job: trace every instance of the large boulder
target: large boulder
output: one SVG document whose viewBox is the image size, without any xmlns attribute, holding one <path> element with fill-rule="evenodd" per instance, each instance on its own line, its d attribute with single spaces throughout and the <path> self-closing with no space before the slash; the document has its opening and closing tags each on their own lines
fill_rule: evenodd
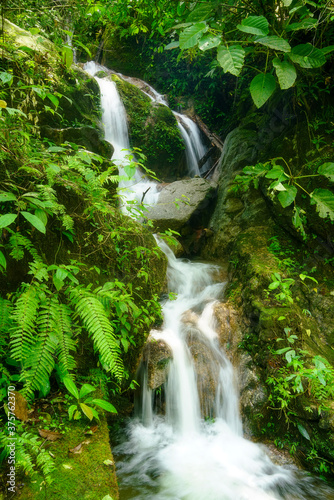
<svg viewBox="0 0 334 500">
<path fill-rule="evenodd" d="M 191 229 L 205 226 L 208 216 L 210 212 L 209 207 L 214 201 L 216 190 L 216 184 L 200 178 L 194 178 L 173 182 L 162 189 L 157 204 L 150 207 L 147 214 L 147 218 L 153 221 L 154 227 L 161 232 L 170 229 L 186 235 Z"/>
<path fill-rule="evenodd" d="M 150 389 L 154 390 L 156 389 L 166 382 L 169 370 L 169 363 L 173 356 L 170 346 L 162 339 L 157 340 L 152 336 L 150 335 L 147 340 L 142 353 L 142 362 L 147 364 L 148 376 L 148 385 Z"/>
</svg>

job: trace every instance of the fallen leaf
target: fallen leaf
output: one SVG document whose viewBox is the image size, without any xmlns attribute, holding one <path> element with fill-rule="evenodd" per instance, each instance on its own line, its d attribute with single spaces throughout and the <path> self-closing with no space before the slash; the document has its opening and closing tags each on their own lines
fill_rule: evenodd
<svg viewBox="0 0 334 500">
<path fill-rule="evenodd" d="M 82 452 L 82 444 L 84 443 L 81 443 L 75 447 L 71 449 L 69 449 L 69 452 L 74 454 L 78 454 Z"/>
<path fill-rule="evenodd" d="M 92 426 L 88 429 L 90 430 L 85 431 L 85 434 L 91 435 L 97 431 L 98 429 L 98 425 L 93 425 L 95 426 Z"/>
<path fill-rule="evenodd" d="M 47 439 L 49 441 L 55 441 L 63 437 L 63 435 L 57 432 L 52 431 L 44 429 L 38 429 L 39 435 L 43 438 Z"/>
<path fill-rule="evenodd" d="M 10 395 L 14 394 L 15 396 L 15 408 L 13 413 L 15 414 L 16 418 L 22 421 L 26 421 L 28 418 L 28 412 L 27 401 L 20 393 L 16 391 L 12 391 Z"/>
<path fill-rule="evenodd" d="M 111 465 L 109 466 L 114 465 L 114 462 L 109 459 L 107 459 L 102 462 L 106 465 Z"/>
</svg>

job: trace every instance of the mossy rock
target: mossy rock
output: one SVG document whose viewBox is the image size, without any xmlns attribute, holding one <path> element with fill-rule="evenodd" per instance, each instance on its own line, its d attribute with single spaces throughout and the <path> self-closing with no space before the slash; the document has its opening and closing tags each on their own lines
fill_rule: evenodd
<svg viewBox="0 0 334 500">
<path fill-rule="evenodd" d="M 52 475 L 53 482 L 49 485 L 43 485 L 43 477 L 38 474 L 33 480 L 25 478 L 23 487 L 17 494 L 17 498 L 27 500 L 31 499 L 38 500 L 71 500 L 75 498 L 86 500 L 100 500 L 108 494 L 114 500 L 119 499 L 114 459 L 110 448 L 108 427 L 106 418 L 102 415 L 97 430 L 92 435 L 84 435 L 88 422 L 81 421 L 71 422 L 66 433 L 62 439 L 54 442 L 47 442 L 44 446 L 55 458 L 55 464 L 56 468 Z M 81 453 L 74 453 L 69 451 L 76 447 L 82 442 Z"/>
<path fill-rule="evenodd" d="M 147 158 L 146 167 L 153 171 L 158 178 L 168 182 L 187 175 L 185 151 L 185 147 L 178 126 L 177 121 L 173 113 L 167 106 L 154 102 L 134 85 L 121 79 L 116 74 L 111 77 L 116 83 L 127 113 L 131 146 L 140 148 Z"/>
</svg>

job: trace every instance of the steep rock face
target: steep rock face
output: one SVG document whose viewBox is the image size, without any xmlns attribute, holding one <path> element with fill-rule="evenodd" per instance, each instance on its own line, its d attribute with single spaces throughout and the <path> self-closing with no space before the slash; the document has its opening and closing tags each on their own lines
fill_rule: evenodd
<svg viewBox="0 0 334 500">
<path fill-rule="evenodd" d="M 153 221 L 154 227 L 160 231 L 171 229 L 186 234 L 192 228 L 197 228 L 205 225 L 208 219 L 209 213 L 209 208 L 214 201 L 216 190 L 216 184 L 200 178 L 195 178 L 173 182 L 162 189 L 157 204 L 150 207 L 147 214 L 147 218 Z"/>
<path fill-rule="evenodd" d="M 228 354 L 239 371 L 240 405 L 246 432 L 261 438 L 267 434 L 272 439 L 286 440 L 288 412 L 293 411 L 295 427 L 290 425 L 289 431 L 300 444 L 300 459 L 305 455 L 305 450 L 309 449 L 310 443 L 298 430 L 297 424 L 306 430 L 321 456 L 332 463 L 333 421 L 333 411 L 328 401 L 326 411 L 321 410 L 322 402 L 312 392 L 313 381 L 304 378 L 303 396 L 290 386 L 289 393 L 285 394 L 281 382 L 288 373 L 295 373 L 285 356 L 287 350 L 292 350 L 292 356 L 303 351 L 308 351 L 300 370 L 315 370 L 311 360 L 320 355 L 334 365 L 334 358 L 331 344 L 333 337 L 333 270 L 325 261 L 324 247 L 318 239 L 304 247 L 289 235 L 296 234 L 289 226 L 289 233 L 285 231 L 286 216 L 277 216 L 272 210 L 273 205 L 264 185 L 262 190 L 251 189 L 244 193 L 235 191 L 233 180 L 244 166 L 255 164 L 259 155 L 265 161 L 264 155 L 271 144 L 265 144 L 262 150 L 258 132 L 252 129 L 241 127 L 230 133 L 225 142 L 221 163 L 215 177 L 219 185 L 216 208 L 208 225 L 213 234 L 204 247 L 202 255 L 207 258 L 228 259 L 230 263 L 227 297 L 238 313 L 238 321 L 235 323 L 235 313 L 221 309 L 217 314 L 223 329 L 221 338 Z M 292 302 L 278 297 L 290 278 Z M 302 276 L 316 273 L 317 284 Z M 275 279 L 282 280 L 276 285 L 278 289 L 269 286 Z M 280 411 L 274 410 L 275 405 L 284 407 Z M 288 340 L 289 335 L 296 335 L 295 339 Z M 280 349 L 284 349 L 280 355 L 275 352 Z"/>
<path fill-rule="evenodd" d="M 187 175 L 186 165 L 185 148 L 177 123 L 175 116 L 167 106 L 152 101 L 149 96 L 144 93 L 136 86 L 124 80 L 116 75 L 111 76 L 116 83 L 127 113 L 131 146 L 140 148 L 147 158 L 145 165 L 152 170 L 159 180 L 168 181 Z"/>
<path fill-rule="evenodd" d="M 149 336 L 142 352 L 142 362 L 147 364 L 148 378 L 147 382 L 150 389 L 155 390 L 166 382 L 169 370 L 169 363 L 172 358 L 172 351 L 166 342 L 160 339 L 156 340 L 151 336 Z"/>
</svg>

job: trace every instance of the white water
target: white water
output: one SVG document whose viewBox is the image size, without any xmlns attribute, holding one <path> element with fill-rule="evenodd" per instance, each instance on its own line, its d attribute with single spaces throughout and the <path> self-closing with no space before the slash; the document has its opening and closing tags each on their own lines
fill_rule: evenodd
<svg viewBox="0 0 334 500">
<path fill-rule="evenodd" d="M 166 416 L 155 414 L 152 391 L 147 387 L 147 376 L 142 377 L 142 400 L 137 416 L 130 421 L 127 430 L 127 440 L 114 449 L 115 454 L 119 455 L 118 472 L 121 500 L 272 500 L 282 499 L 291 500 L 329 499 L 334 497 L 323 487 L 315 486 L 310 479 L 293 470 L 274 465 L 266 454 L 265 449 L 243 438 L 238 406 L 238 394 L 233 367 L 219 347 L 213 312 L 214 303 L 222 296 L 224 284 L 215 282 L 216 267 L 208 264 L 192 263 L 183 259 L 177 259 L 164 242 L 158 242 L 168 258 L 168 275 L 169 289 L 177 293 L 177 299 L 173 301 L 168 300 L 163 306 L 164 323 L 161 330 L 150 332 L 155 339 L 163 339 L 172 348 L 173 356 L 165 389 L 166 397 Z M 188 339 L 190 331 L 205 345 L 208 353 L 207 370 L 218 371 L 216 394 L 213 411 L 214 421 L 205 421 L 201 418 L 199 387 Z M 140 368 L 145 375 L 145 366 Z"/>
<path fill-rule="evenodd" d="M 218 270 L 215 266 L 176 259 L 165 243 L 159 242 L 161 247 L 168 257 L 168 275 L 169 289 L 177 294 L 177 299 L 173 301 L 167 300 L 163 307 L 164 320 L 163 329 L 150 333 L 157 339 L 164 339 L 174 352 L 165 389 L 166 397 L 166 411 L 164 417 L 155 413 L 153 392 L 147 387 L 147 374 L 142 366 L 142 396 L 139 414 L 128 425 L 126 441 L 113 451 L 121 457 L 118 466 L 121 500 L 314 500 L 334 499 L 333 494 L 307 477 L 275 465 L 271 462 L 263 448 L 243 438 L 238 406 L 238 393 L 233 366 L 219 347 L 213 314 L 214 303 L 222 296 L 224 285 L 214 280 Z M 127 163 L 126 155 L 129 144 L 125 112 L 114 83 L 103 79 L 96 78 L 100 87 L 106 138 L 115 148 L 113 159 L 119 167 L 120 175 L 124 175 L 124 167 Z M 216 391 L 214 401 L 206 400 L 201 393 L 201 375 L 197 374 L 191 348 L 192 339 L 196 340 L 207 354 L 206 372 L 215 374 Z M 150 184 L 138 171 L 135 178 L 130 182 L 124 179 L 122 186 L 129 202 L 141 203 L 142 195 Z M 88 63 L 84 69 L 93 74 L 104 68 L 94 63 Z M 154 184 L 150 196 L 146 196 L 145 201 L 155 202 L 157 195 Z M 201 407 L 215 421 L 204 421 L 201 417 Z"/>
<path fill-rule="evenodd" d="M 138 205 L 142 205 L 143 196 L 145 196 L 145 203 L 151 205 L 156 203 L 159 195 L 157 183 L 146 178 L 144 174 L 137 169 L 133 177 L 129 179 L 125 171 L 126 166 L 130 164 L 130 150 L 126 111 L 118 93 L 116 85 L 113 81 L 95 76 L 99 71 L 107 69 L 96 63 L 91 61 L 85 64 L 84 69 L 95 78 L 99 86 L 101 95 L 102 118 L 105 134 L 105 139 L 113 145 L 114 151 L 112 159 L 118 167 L 121 178 L 119 185 L 119 192 L 123 200 L 122 207 L 123 212 L 128 213 L 128 210 L 134 210 Z"/>
</svg>

